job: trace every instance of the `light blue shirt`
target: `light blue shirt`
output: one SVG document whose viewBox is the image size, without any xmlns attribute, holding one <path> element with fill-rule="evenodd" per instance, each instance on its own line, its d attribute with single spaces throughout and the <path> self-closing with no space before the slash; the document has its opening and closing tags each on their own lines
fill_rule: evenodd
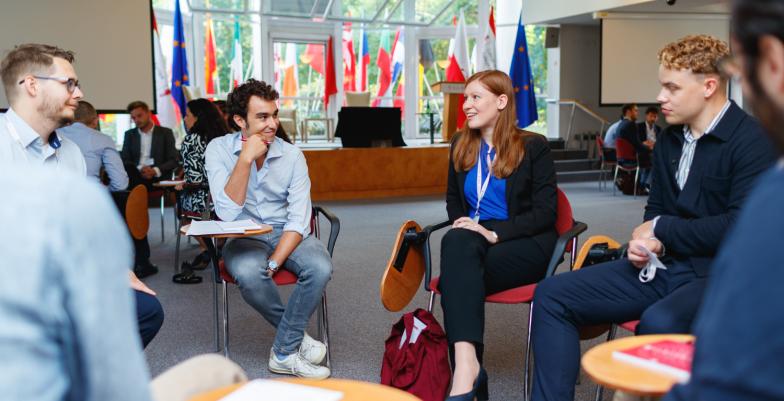
<svg viewBox="0 0 784 401">
<path fill-rule="evenodd" d="M 283 226 L 283 231 L 294 231 L 305 237 L 310 233 L 309 223 L 312 215 L 310 193 L 311 184 L 308 174 L 308 169 L 304 155 L 299 148 L 276 137 L 270 146 L 261 168 L 257 170 L 254 164 L 251 168 L 245 203 L 240 205 L 235 203 L 225 192 L 225 187 L 237 162 L 242 147 L 241 132 L 236 132 L 212 140 L 208 145 L 205 154 L 206 169 L 211 193 L 217 215 L 221 220 L 228 221 L 251 219 L 264 224 Z"/>
<path fill-rule="evenodd" d="M 129 180 L 119 153 L 111 137 L 87 126 L 80 122 L 76 122 L 68 126 L 56 130 L 57 134 L 72 141 L 79 147 L 85 160 L 87 176 L 93 177 L 100 183 L 100 170 L 103 166 L 109 178 L 109 191 L 121 191 L 127 188 Z"/>
<path fill-rule="evenodd" d="M 605 148 L 609 148 L 616 149 L 616 142 L 619 133 L 618 129 L 621 123 L 625 119 L 621 118 L 621 119 L 609 126 L 604 139 L 604 144 Z"/>
<path fill-rule="evenodd" d="M 0 115 L 0 160 L 31 165 L 47 165 L 63 171 L 70 171 L 80 175 L 86 175 L 85 162 L 81 152 L 76 144 L 59 136 L 56 132 L 51 134 L 54 138 L 50 138 L 50 142 L 59 142 L 59 147 L 55 149 L 50 143 L 44 143 L 40 135 L 10 107 L 7 112 Z"/>
<path fill-rule="evenodd" d="M 128 271 L 133 261 L 131 243 L 124 223 L 106 191 L 82 177 L 52 169 L 7 162 L 0 159 L 0 188 L 4 189 L 0 201 L 0 252 L 2 256 L 0 290 L 0 399 L 34 401 L 151 401 L 148 373 L 138 332 L 134 302 L 128 282 Z"/>
</svg>

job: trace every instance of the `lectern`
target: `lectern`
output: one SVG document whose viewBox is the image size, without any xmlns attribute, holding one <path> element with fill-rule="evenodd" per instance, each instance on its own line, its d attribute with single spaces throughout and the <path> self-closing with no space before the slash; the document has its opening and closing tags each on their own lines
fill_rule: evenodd
<svg viewBox="0 0 784 401">
<path fill-rule="evenodd" d="M 444 103 L 442 121 L 442 136 L 445 142 L 449 142 L 457 129 L 457 118 L 460 106 L 460 99 L 462 98 L 465 86 L 465 82 L 452 82 L 440 81 L 431 86 L 435 94 L 439 92 L 444 94 Z"/>
</svg>

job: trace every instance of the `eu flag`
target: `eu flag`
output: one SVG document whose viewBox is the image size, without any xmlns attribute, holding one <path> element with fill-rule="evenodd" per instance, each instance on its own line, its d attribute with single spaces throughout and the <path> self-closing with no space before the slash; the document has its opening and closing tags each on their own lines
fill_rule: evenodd
<svg viewBox="0 0 784 401">
<path fill-rule="evenodd" d="M 524 129 L 538 119 L 532 76 L 529 59 L 526 39 L 525 28 L 522 22 L 522 16 L 520 16 L 518 24 L 517 34 L 511 64 L 510 75 L 515 92 L 515 96 L 517 116 L 517 126 Z"/>
<path fill-rule="evenodd" d="M 186 100 L 184 93 L 183 86 L 189 85 L 189 82 L 185 40 L 181 14 L 179 0 L 175 0 L 173 51 L 171 91 L 174 100 L 179 107 L 181 115 L 185 115 Z"/>
</svg>

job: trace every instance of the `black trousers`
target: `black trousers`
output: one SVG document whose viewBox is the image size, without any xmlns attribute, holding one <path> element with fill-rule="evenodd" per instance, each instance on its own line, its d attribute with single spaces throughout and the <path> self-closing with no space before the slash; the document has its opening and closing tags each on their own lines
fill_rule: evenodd
<svg viewBox="0 0 784 401">
<path fill-rule="evenodd" d="M 155 179 L 145 179 L 135 165 L 128 163 L 124 163 L 124 167 L 127 174 L 129 178 L 129 184 L 128 189 L 131 190 L 138 185 L 145 185 L 149 192 L 158 188 L 153 187 L 153 183 L 156 182 Z"/>
<path fill-rule="evenodd" d="M 490 245 L 482 235 L 470 230 L 458 228 L 449 230 L 442 239 L 439 290 L 441 294 L 441 303 L 444 315 L 444 324 L 447 337 L 450 344 L 461 341 L 473 342 L 477 349 L 477 356 L 482 362 L 484 325 L 485 318 L 484 299 L 488 295 L 516 287 L 538 282 L 544 277 L 551 254 L 544 251 L 532 238 L 521 238 Z"/>
<path fill-rule="evenodd" d="M 131 236 L 134 246 L 135 262 L 135 266 L 149 264 L 150 248 L 147 236 L 146 236 L 139 240 L 136 239 Z M 110 192 L 112 198 L 119 210 L 121 215 L 125 218 L 125 208 L 129 192 L 127 191 L 118 191 L 116 192 Z"/>
<path fill-rule="evenodd" d="M 136 304 L 137 320 L 143 345 L 145 348 L 153 339 L 156 336 L 162 325 L 164 320 L 164 312 L 162 307 L 157 298 L 149 294 L 134 289 Z"/>
</svg>

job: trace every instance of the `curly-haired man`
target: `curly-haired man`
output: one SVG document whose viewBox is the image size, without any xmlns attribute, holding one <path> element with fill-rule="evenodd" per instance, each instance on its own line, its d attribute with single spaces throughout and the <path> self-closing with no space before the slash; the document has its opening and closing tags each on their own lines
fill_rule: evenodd
<svg viewBox="0 0 784 401">
<path fill-rule="evenodd" d="M 270 234 L 230 240 L 224 247 L 223 255 L 228 271 L 237 281 L 243 298 L 277 329 L 268 364 L 269 369 L 274 372 L 310 378 L 327 378 L 330 374 L 329 368 L 318 365 L 326 355 L 326 345 L 308 336 L 304 331 L 310 317 L 319 303 L 332 271 L 331 259 L 323 243 L 308 234 L 311 215 L 310 184 L 307 166 L 303 153 L 296 147 L 275 136 L 279 124 L 277 104 L 278 93 L 266 82 L 250 79 L 230 93 L 227 100 L 228 116 L 241 130 L 215 139 L 208 145 L 205 154 L 207 172 L 216 213 L 224 221 L 251 219 L 274 227 Z M 295 273 L 299 279 L 286 307 L 282 303 L 273 276 L 281 267 Z"/>
<path fill-rule="evenodd" d="M 664 47 L 659 54 L 660 63 L 658 77 L 662 88 L 657 98 L 669 127 L 658 137 L 652 161 L 652 185 L 642 224 L 633 231 L 626 259 L 605 263 L 545 279 L 537 288 L 533 304 L 533 341 L 535 360 L 533 400 L 572 400 L 579 369 L 579 328 L 583 326 L 639 320 L 637 334 L 672 333 L 687 333 L 699 307 L 713 260 L 728 229 L 734 221 L 757 176 L 771 165 L 775 157 L 770 144 L 758 123 L 726 97 L 727 78 L 719 73 L 718 65 L 730 53 L 726 43 L 706 34 L 685 37 Z M 650 267 L 648 252 L 655 253 L 667 269 Z"/>
</svg>

